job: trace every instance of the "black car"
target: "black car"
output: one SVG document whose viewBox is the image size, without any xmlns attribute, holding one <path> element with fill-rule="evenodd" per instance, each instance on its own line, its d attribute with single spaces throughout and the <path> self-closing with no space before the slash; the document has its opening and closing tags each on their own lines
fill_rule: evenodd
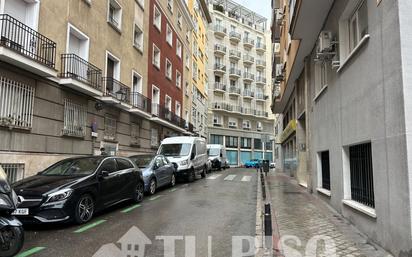
<svg viewBox="0 0 412 257">
<path fill-rule="evenodd" d="M 21 202 L 19 206 L 20 214 L 19 219 L 24 223 L 44 223 L 73 221 L 79 224 L 88 222 L 92 217 L 94 213 L 117 203 L 130 199 L 136 202 L 142 201 L 144 193 L 144 184 L 142 174 L 134 163 L 128 158 L 104 156 L 97 156 L 95 157 L 89 157 L 71 158 L 60 161 L 34 176 L 28 178 L 17 182 L 12 185 Z"/>
</svg>

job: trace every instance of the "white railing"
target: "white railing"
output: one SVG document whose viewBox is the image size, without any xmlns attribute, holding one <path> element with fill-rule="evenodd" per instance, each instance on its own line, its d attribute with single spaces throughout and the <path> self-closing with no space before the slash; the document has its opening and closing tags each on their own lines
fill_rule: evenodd
<svg viewBox="0 0 412 257">
<path fill-rule="evenodd" d="M 15 127 L 28 129 L 32 128 L 33 116 L 34 94 L 35 92 L 34 88 L 28 85 L 3 77 L 0 77 L 0 126 Z"/>
<path fill-rule="evenodd" d="M 65 98 L 64 103 L 64 120 L 63 135 L 69 136 L 84 137 L 86 134 L 87 108 L 87 107 L 83 105 L 76 104 Z"/>
<path fill-rule="evenodd" d="M 13 183 L 20 180 L 24 178 L 24 171 L 25 165 L 21 163 L 0 163 L 0 167 L 2 167 L 5 172 L 7 176 L 7 179 L 9 183 Z"/>
</svg>

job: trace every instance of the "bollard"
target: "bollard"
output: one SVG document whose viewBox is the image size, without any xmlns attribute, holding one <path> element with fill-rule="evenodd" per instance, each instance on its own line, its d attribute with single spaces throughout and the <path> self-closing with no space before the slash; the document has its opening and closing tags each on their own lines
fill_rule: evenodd
<svg viewBox="0 0 412 257">
<path fill-rule="evenodd" d="M 265 204 L 264 224 L 265 228 L 265 236 L 272 236 L 272 226 L 271 213 L 270 204 Z"/>
</svg>

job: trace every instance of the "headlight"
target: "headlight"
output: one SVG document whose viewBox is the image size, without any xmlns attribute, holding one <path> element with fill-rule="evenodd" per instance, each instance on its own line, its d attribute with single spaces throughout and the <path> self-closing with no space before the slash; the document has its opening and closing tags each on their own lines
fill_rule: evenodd
<svg viewBox="0 0 412 257">
<path fill-rule="evenodd" d="M 48 198 L 46 202 L 48 203 L 52 202 L 56 202 L 64 200 L 68 198 L 69 198 L 73 191 L 72 189 L 63 189 L 56 192 L 52 193 L 48 195 Z"/>
<path fill-rule="evenodd" d="M 1 194 L 0 197 L 0 206 L 2 206 L 8 208 L 13 208 L 13 207 L 8 198 L 6 195 Z"/>
<path fill-rule="evenodd" d="M 180 165 L 184 166 L 188 164 L 188 160 L 184 160 L 180 162 Z"/>
</svg>

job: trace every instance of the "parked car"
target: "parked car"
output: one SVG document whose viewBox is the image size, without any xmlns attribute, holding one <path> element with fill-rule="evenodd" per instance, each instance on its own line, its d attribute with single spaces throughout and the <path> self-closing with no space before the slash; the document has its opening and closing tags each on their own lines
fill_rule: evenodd
<svg viewBox="0 0 412 257">
<path fill-rule="evenodd" d="M 85 223 L 91 220 L 92 216 L 99 211 L 123 201 L 131 199 L 136 202 L 142 202 L 144 193 L 144 183 L 142 175 L 138 168 L 130 159 L 126 158 L 106 156 L 97 156 L 93 157 L 82 157 L 65 159 L 54 164 L 36 175 L 17 182 L 12 185 L 18 196 L 21 201 L 19 208 L 27 208 L 28 212 L 18 217 L 24 223 L 39 223 L 62 222 L 74 221 L 79 224 Z"/>
<path fill-rule="evenodd" d="M 207 167 L 207 162 L 206 139 L 199 137 L 189 137 L 179 136 L 177 137 L 170 137 L 163 140 L 157 153 L 157 154 L 164 155 L 171 162 L 177 164 L 177 168 L 176 173 L 177 178 L 184 178 L 191 182 L 195 180 L 196 175 L 201 175 L 202 179 L 206 177 Z"/>
<path fill-rule="evenodd" d="M 208 144 L 207 147 L 209 161 L 211 162 L 212 169 L 216 169 L 218 170 L 225 169 L 227 165 L 226 149 L 223 145 L 217 144 Z"/>
<path fill-rule="evenodd" d="M 137 155 L 129 157 L 142 171 L 145 188 L 145 192 L 146 192 L 152 195 L 156 193 L 157 188 L 168 185 L 175 186 L 176 182 L 176 177 L 175 173 L 176 171 L 175 167 L 168 159 L 161 155 L 147 154 L 149 155 Z"/>
<path fill-rule="evenodd" d="M 247 168 L 256 168 L 260 167 L 260 163 L 262 163 L 257 159 L 252 159 L 250 160 L 246 162 L 245 162 L 244 166 Z"/>
</svg>

